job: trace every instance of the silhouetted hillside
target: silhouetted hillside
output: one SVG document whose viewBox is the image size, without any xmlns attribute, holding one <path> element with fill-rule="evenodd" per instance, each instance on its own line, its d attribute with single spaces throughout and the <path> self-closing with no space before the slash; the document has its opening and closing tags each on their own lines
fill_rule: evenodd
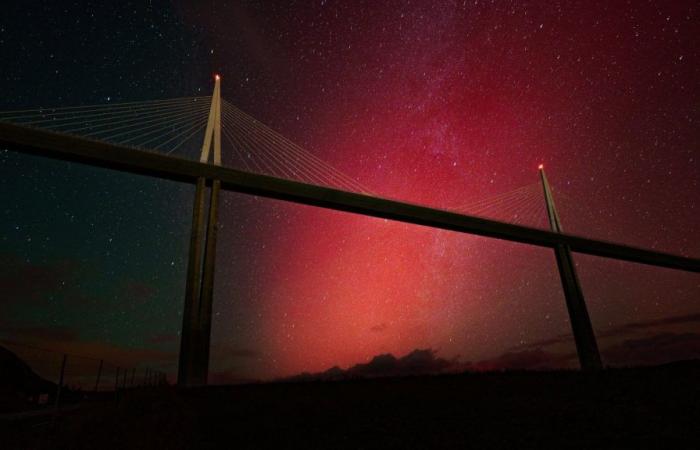
<svg viewBox="0 0 700 450">
<path fill-rule="evenodd" d="M 500 449 L 618 449 L 623 448 L 700 449 L 700 429 L 697 425 L 700 414 L 700 361 L 685 361 L 654 367 L 603 370 L 599 373 L 583 373 L 575 371 L 530 371 L 377 378 L 331 382 L 275 383 L 195 388 L 182 390 L 171 388 L 137 391 L 122 397 L 118 403 L 112 401 L 60 417 L 52 441 L 56 448 L 85 449 L 133 449 L 166 448 L 170 450 L 227 448 L 246 449 L 441 449 L 469 448 Z M 5 448 L 35 449 L 36 431 L 30 424 L 3 427 L 0 421 L 0 434 L 7 436 Z M 390 358 L 383 358 L 391 367 L 397 363 Z"/>
<path fill-rule="evenodd" d="M 28 407 L 36 403 L 39 396 L 43 394 L 48 396 L 52 396 L 56 390 L 56 384 L 45 379 L 36 374 L 27 364 L 11 351 L 4 347 L 0 346 L 0 412 L 17 411 Z"/>
</svg>

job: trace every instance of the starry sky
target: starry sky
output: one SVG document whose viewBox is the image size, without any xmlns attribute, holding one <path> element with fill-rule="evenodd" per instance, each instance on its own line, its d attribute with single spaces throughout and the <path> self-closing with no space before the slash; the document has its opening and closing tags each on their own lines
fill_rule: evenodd
<svg viewBox="0 0 700 450">
<path fill-rule="evenodd" d="M 537 164 L 545 163 L 565 231 L 689 256 L 700 257 L 699 182 L 700 106 L 699 14 L 696 2 L 543 2 L 323 1 L 307 2 L 59 2 L 37 1 L 11 2 L 0 20 L 0 110 L 124 102 L 211 94 L 213 72 L 222 74 L 222 97 L 382 196 L 447 209 L 538 182 Z M 554 258 L 550 250 L 223 192 L 212 338 L 211 381 L 220 382 L 273 378 L 366 362 L 378 354 L 404 355 L 415 349 L 432 349 L 442 358 L 482 367 L 576 367 L 575 353 Z M 2 338 L 138 366 L 150 364 L 174 373 L 181 320 L 193 187 L 0 150 L 0 333 Z M 633 364 L 700 356 L 700 278 L 696 275 L 575 254 L 583 289 L 606 364 Z"/>
</svg>

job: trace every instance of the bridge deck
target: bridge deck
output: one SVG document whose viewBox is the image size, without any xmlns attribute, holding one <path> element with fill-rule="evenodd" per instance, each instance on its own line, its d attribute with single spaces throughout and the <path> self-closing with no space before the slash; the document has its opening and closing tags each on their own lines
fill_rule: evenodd
<svg viewBox="0 0 700 450">
<path fill-rule="evenodd" d="M 160 154 L 6 123 L 0 123 L 0 144 L 11 150 L 47 156 L 52 158 L 83 163 L 94 166 L 195 184 L 198 177 L 221 180 L 221 188 L 225 190 L 382 218 L 544 247 L 554 248 L 558 244 L 568 245 L 574 252 L 700 273 L 700 259 L 680 256 L 613 243 L 485 219 L 433 208 L 263 175 L 250 173 L 234 169 L 206 164 L 177 157 Z"/>
</svg>

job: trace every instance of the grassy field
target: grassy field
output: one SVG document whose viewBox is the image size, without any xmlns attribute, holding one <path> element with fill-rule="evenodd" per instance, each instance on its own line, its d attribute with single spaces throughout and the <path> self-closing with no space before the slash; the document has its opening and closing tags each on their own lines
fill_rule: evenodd
<svg viewBox="0 0 700 450">
<path fill-rule="evenodd" d="M 134 392 L 118 400 L 88 405 L 58 418 L 53 429 L 28 422 L 0 423 L 3 449 L 37 447 L 39 434 L 44 433 L 43 447 L 62 449 L 258 449 L 263 448 L 298 449 L 380 449 L 476 448 L 482 449 L 554 448 L 563 449 L 633 448 L 700 449 L 700 363 L 688 362 L 653 368 L 608 370 L 597 374 L 570 372 L 529 372 L 491 373 L 328 382 L 289 383 L 210 387 L 182 390 L 171 388 Z"/>
</svg>

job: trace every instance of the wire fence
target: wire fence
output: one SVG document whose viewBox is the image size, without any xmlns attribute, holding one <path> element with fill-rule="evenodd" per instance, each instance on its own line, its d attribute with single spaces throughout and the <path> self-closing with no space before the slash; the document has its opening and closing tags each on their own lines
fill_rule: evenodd
<svg viewBox="0 0 700 450">
<path fill-rule="evenodd" d="M 74 405 L 82 401 L 106 399 L 115 397 L 121 392 L 127 390 L 149 388 L 166 385 L 168 380 L 163 372 L 147 366 L 120 364 L 97 357 L 67 353 L 12 341 L 0 340 L 0 381 L 4 387 L 0 397 L 0 414 L 14 414 L 49 408 L 59 409 L 68 405 Z"/>
</svg>

